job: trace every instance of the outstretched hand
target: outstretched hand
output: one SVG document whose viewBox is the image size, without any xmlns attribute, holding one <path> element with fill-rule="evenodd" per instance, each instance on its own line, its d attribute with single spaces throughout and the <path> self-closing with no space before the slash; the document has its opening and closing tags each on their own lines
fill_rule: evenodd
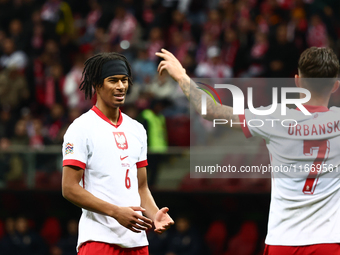
<svg viewBox="0 0 340 255">
<path fill-rule="evenodd" d="M 184 77 L 186 76 L 186 71 L 176 57 L 170 52 L 164 49 L 161 49 L 161 52 L 156 52 L 155 55 L 159 57 L 165 59 L 160 62 L 157 70 L 160 76 L 165 69 L 173 79 L 178 82 Z"/>
<path fill-rule="evenodd" d="M 159 234 L 161 234 L 167 230 L 170 226 L 174 224 L 174 222 L 167 212 L 170 210 L 166 207 L 164 207 L 161 209 L 156 213 L 154 221 L 155 229 L 154 231 Z"/>
</svg>

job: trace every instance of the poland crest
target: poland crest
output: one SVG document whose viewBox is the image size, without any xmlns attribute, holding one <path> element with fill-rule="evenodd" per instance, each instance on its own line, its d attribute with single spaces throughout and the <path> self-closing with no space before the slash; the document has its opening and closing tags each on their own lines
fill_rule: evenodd
<svg viewBox="0 0 340 255">
<path fill-rule="evenodd" d="M 127 140 L 125 136 L 124 132 L 113 132 L 114 137 L 116 142 L 117 147 L 122 150 L 128 149 L 128 145 Z"/>
</svg>

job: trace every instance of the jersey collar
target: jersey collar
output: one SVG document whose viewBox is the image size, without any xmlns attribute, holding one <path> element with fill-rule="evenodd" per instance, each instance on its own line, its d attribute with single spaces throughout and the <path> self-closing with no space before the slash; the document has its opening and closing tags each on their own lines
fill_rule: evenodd
<svg viewBox="0 0 340 255">
<path fill-rule="evenodd" d="M 330 110 L 327 107 L 323 106 L 306 105 L 305 105 L 303 105 L 310 113 L 321 112 L 326 112 Z M 299 108 L 296 108 L 296 110 L 301 111 Z"/>
<path fill-rule="evenodd" d="M 111 122 L 95 105 L 90 109 L 92 110 L 101 118 L 105 121 L 107 122 L 116 128 L 118 128 L 121 124 L 123 120 L 122 114 L 120 108 L 119 111 L 119 117 L 116 125 Z"/>
</svg>

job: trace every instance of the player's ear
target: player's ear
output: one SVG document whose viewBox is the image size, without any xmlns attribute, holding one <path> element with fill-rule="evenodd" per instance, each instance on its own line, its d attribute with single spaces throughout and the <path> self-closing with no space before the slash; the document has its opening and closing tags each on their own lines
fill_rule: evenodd
<svg viewBox="0 0 340 255">
<path fill-rule="evenodd" d="M 297 87 L 301 87 L 300 80 L 300 78 L 298 74 L 296 74 L 295 77 L 295 84 Z"/>
<path fill-rule="evenodd" d="M 336 92 L 339 87 L 339 80 L 336 80 L 336 81 L 333 86 L 331 93 L 332 93 Z"/>
</svg>

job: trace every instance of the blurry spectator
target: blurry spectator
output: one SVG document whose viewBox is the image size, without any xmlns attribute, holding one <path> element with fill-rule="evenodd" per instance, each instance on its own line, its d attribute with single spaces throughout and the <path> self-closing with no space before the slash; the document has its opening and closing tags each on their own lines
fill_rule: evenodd
<svg viewBox="0 0 340 255">
<path fill-rule="evenodd" d="M 111 22 L 109 26 L 109 35 L 110 41 L 114 44 L 119 44 L 121 41 L 126 40 L 130 42 L 133 38 L 134 34 L 137 24 L 137 22 L 134 16 L 126 11 L 126 10 L 123 6 L 119 6 L 115 8 L 115 16 L 113 20 Z"/>
<path fill-rule="evenodd" d="M 193 43 L 189 40 L 188 39 L 186 40 L 183 34 L 183 32 L 178 31 L 174 31 L 171 38 L 172 38 L 171 43 L 172 46 L 169 48 L 170 50 L 176 57 L 181 63 L 183 62 L 190 49 L 193 49 Z"/>
<path fill-rule="evenodd" d="M 69 109 L 68 120 L 68 124 L 71 124 L 75 119 L 79 117 L 82 113 L 79 109 L 80 108 L 77 107 Z M 92 104 L 91 108 L 93 106 Z"/>
<path fill-rule="evenodd" d="M 60 35 L 66 34 L 71 35 L 73 35 L 74 31 L 73 18 L 72 13 L 70 7 L 66 2 L 59 0 L 47 0 L 42 7 L 41 14 L 42 19 L 46 22 L 47 22 L 47 27 L 50 32 L 50 33 L 55 32 Z"/>
<path fill-rule="evenodd" d="M 211 78 L 231 78 L 233 74 L 232 68 L 222 62 L 220 54 L 220 49 L 215 46 L 211 46 L 207 51 L 208 61 L 200 63 L 198 65 L 195 71 L 195 73 L 198 77 Z"/>
<path fill-rule="evenodd" d="M 7 217 L 5 221 L 5 235 L 0 241 L 0 249 L 2 253 L 0 253 L 6 255 L 10 255 L 14 254 L 13 252 L 14 248 L 15 232 L 15 222 L 14 218 L 10 217 Z"/>
<path fill-rule="evenodd" d="M 46 247 L 44 242 L 42 238 L 38 234 L 33 231 L 29 229 L 27 217 L 21 216 L 16 219 L 15 224 L 15 231 L 8 235 L 3 239 L 3 243 L 1 253 L 3 255 L 12 255 L 16 254 L 25 255 L 46 255 Z"/>
<path fill-rule="evenodd" d="M 311 18 L 310 24 L 308 28 L 307 39 L 308 47 L 314 47 L 312 46 L 319 47 L 327 47 L 328 45 L 328 38 L 327 31 L 326 27 L 319 16 L 314 14 Z"/>
<path fill-rule="evenodd" d="M 293 43 L 288 42 L 287 35 L 287 27 L 284 25 L 282 25 L 277 28 L 276 33 L 276 41 L 270 45 L 267 54 L 266 58 L 267 62 L 267 77 L 290 77 L 294 72 L 296 74 L 298 53 L 296 48 Z"/>
<path fill-rule="evenodd" d="M 65 101 L 64 96 L 62 92 L 64 88 L 65 82 L 65 78 L 63 74 L 63 69 L 61 65 L 59 64 L 55 64 L 50 67 L 49 71 L 50 71 L 47 75 L 45 79 L 45 94 L 44 92 L 45 105 L 50 108 L 56 104 L 59 104 L 64 105 Z"/>
<path fill-rule="evenodd" d="M 296 8 L 291 11 L 291 20 L 288 24 L 287 29 L 288 33 L 288 39 L 289 41 L 293 41 L 296 47 L 298 48 L 299 52 L 301 52 L 307 47 L 306 42 L 306 34 L 308 26 L 308 22 L 307 22 L 305 10 L 301 7 L 297 6 Z"/>
<path fill-rule="evenodd" d="M 161 28 L 157 27 L 155 27 L 151 29 L 148 42 L 149 43 L 148 48 L 148 55 L 149 59 L 154 61 L 158 58 L 157 57 L 155 54 L 155 52 L 162 50 L 160 49 L 164 47 L 164 44 L 162 32 Z"/>
<path fill-rule="evenodd" d="M 167 151 L 168 146 L 167 137 L 166 123 L 164 115 L 162 113 L 166 105 L 166 101 L 157 100 L 153 100 L 151 104 L 150 109 L 146 109 L 142 111 L 140 115 L 137 119 L 144 127 L 146 130 L 148 138 L 148 172 L 149 170 L 148 179 L 149 177 L 148 183 L 151 188 L 156 182 L 158 168 L 160 162 L 164 161 L 164 160 L 161 154 Z"/>
<path fill-rule="evenodd" d="M 25 162 L 23 156 L 18 153 L 14 153 L 10 155 L 9 163 L 10 167 L 9 171 L 7 175 L 7 179 L 8 181 L 17 180 L 21 179 L 23 177 L 25 166 Z M 29 144 L 29 138 L 27 132 L 26 125 L 26 121 L 22 119 L 21 119 L 19 120 L 18 120 L 15 126 L 14 135 L 10 140 L 10 146 L 28 146 Z"/>
<path fill-rule="evenodd" d="M 44 43 L 44 28 L 42 24 L 35 24 L 33 28 L 33 30 L 30 44 L 33 55 L 37 55 L 42 52 L 40 51 L 43 49 Z"/>
<path fill-rule="evenodd" d="M 169 240 L 169 234 L 168 232 L 164 232 L 164 233 L 160 235 L 156 233 L 152 230 L 151 230 L 147 232 L 148 242 L 149 240 L 149 247 L 148 245 L 150 255 L 164 255 L 167 248 L 167 243 Z"/>
<path fill-rule="evenodd" d="M 180 32 L 184 38 L 184 40 L 191 40 L 191 24 L 188 22 L 185 14 L 178 10 L 174 10 L 172 14 L 172 24 L 170 25 L 168 35 L 167 35 L 169 40 L 172 40 L 177 33 Z"/>
<path fill-rule="evenodd" d="M 174 221 L 176 222 L 175 227 L 175 231 L 169 238 L 167 251 L 164 255 L 199 255 L 201 251 L 202 245 L 202 241 L 199 236 L 196 230 L 192 226 L 189 218 L 184 216 L 180 216 Z"/>
<path fill-rule="evenodd" d="M 207 52 L 210 47 L 215 46 L 216 46 L 217 42 L 210 33 L 206 32 L 202 35 L 202 39 L 201 39 L 196 52 L 196 61 L 199 63 L 203 63 L 201 62 L 207 61 L 208 57 L 207 56 Z"/>
<path fill-rule="evenodd" d="M 145 91 L 151 94 L 151 96 L 157 99 L 169 99 L 169 100 L 173 98 L 175 89 L 176 88 L 175 84 L 173 80 L 168 74 L 169 73 L 165 72 L 161 75 L 156 75 L 153 80 L 150 84 L 146 86 Z"/>
<path fill-rule="evenodd" d="M 65 82 L 63 88 L 63 93 L 66 100 L 66 104 L 69 108 L 73 108 L 77 107 L 78 108 L 83 112 L 91 108 L 93 104 L 91 100 L 85 100 L 85 97 L 83 92 L 79 90 L 79 86 L 81 82 L 83 67 L 84 58 L 80 55 L 77 55 L 74 66 L 73 67 L 70 72 L 66 75 Z"/>
<path fill-rule="evenodd" d="M 41 120 L 39 119 L 35 119 L 32 121 L 33 127 L 33 131 L 31 137 L 30 135 L 30 139 L 29 143 L 31 148 L 37 149 L 41 149 L 43 148 L 45 143 L 45 139 L 43 135 L 43 124 Z"/>
<path fill-rule="evenodd" d="M 69 220 L 67 224 L 67 235 L 63 238 L 61 239 L 57 245 L 60 249 L 62 251 L 62 255 L 76 255 L 77 253 L 75 248 L 77 244 L 78 232 L 78 223 L 76 220 L 72 219 L 73 220 Z"/>
<path fill-rule="evenodd" d="M 9 107 L 12 109 L 16 109 L 24 103 L 29 97 L 29 91 L 27 85 L 26 79 L 22 73 L 14 66 L 13 67 L 9 67 L 4 70 L 0 72 L 0 105 L 3 107 Z"/>
<path fill-rule="evenodd" d="M 24 34 L 21 21 L 19 19 L 15 19 L 11 21 L 9 25 L 9 35 L 11 39 L 13 39 L 15 45 L 17 50 L 24 50 L 27 46 L 27 41 Z"/>
<path fill-rule="evenodd" d="M 102 10 L 101 5 L 96 1 L 98 0 L 89 0 L 88 2 L 91 9 L 86 18 L 86 25 L 85 30 L 86 28 L 85 34 L 80 38 L 80 42 L 83 44 L 85 43 L 89 43 L 93 41 L 96 30 L 98 20 L 101 18 L 102 14 Z"/>
<path fill-rule="evenodd" d="M 208 20 L 205 24 L 203 29 L 205 33 L 207 33 L 211 34 L 214 40 L 218 40 L 221 34 L 222 30 L 222 24 L 220 14 L 218 10 L 216 9 L 212 9 L 214 10 L 210 10 L 208 14 Z"/>
<path fill-rule="evenodd" d="M 22 51 L 17 50 L 14 42 L 13 39 L 12 39 L 6 38 L 8 39 L 5 39 L 2 45 L 4 54 L 0 57 L 0 66 L 4 68 L 11 67 L 15 67 L 18 69 L 23 69 L 26 67 L 27 63 L 27 58 L 26 54 Z"/>
<path fill-rule="evenodd" d="M 132 65 L 133 72 L 136 74 L 135 77 L 134 81 L 138 83 L 144 87 L 147 83 L 148 84 L 157 73 L 157 67 L 155 63 L 148 58 L 148 55 L 147 50 L 143 49 L 139 49 L 138 52 L 137 58 L 135 60 Z"/>
<path fill-rule="evenodd" d="M 54 104 L 51 109 L 50 116 L 48 116 L 47 122 L 44 124 L 47 126 L 48 130 L 48 138 L 50 142 L 50 143 L 59 144 L 62 142 L 62 138 L 61 133 L 63 129 L 61 129 L 65 126 L 66 122 L 64 114 L 65 114 L 65 110 L 64 107 L 60 104 Z"/>
<path fill-rule="evenodd" d="M 95 31 L 94 39 L 91 45 L 93 46 L 93 53 L 96 53 L 105 52 L 109 43 L 110 46 L 109 39 L 109 35 L 105 33 L 105 29 L 103 28 L 97 28 Z"/>
<path fill-rule="evenodd" d="M 27 132 L 26 125 L 26 121 L 22 119 L 19 119 L 16 124 L 15 127 L 14 135 L 11 139 L 11 145 L 28 145 L 29 143 L 29 138 Z"/>
<path fill-rule="evenodd" d="M 157 16 L 156 10 L 157 6 L 157 3 L 153 0 L 144 0 L 142 1 L 134 2 L 136 14 L 135 15 L 144 31 L 142 37 L 144 40 L 148 37 L 152 24 L 156 24 Z"/>
<path fill-rule="evenodd" d="M 11 137 L 12 135 L 15 123 L 11 112 L 9 107 L 0 107 L 0 138 L 6 137 L 7 138 Z"/>
<path fill-rule="evenodd" d="M 251 49 L 249 58 L 250 65 L 247 71 L 241 76 L 246 77 L 257 77 L 262 75 L 265 71 L 265 57 L 268 50 L 269 45 L 266 34 L 259 32 L 258 31 L 255 35 L 255 42 Z"/>
<path fill-rule="evenodd" d="M 222 52 L 221 50 L 222 59 L 224 63 L 231 67 L 234 67 L 234 65 L 236 57 L 239 47 L 239 42 L 237 36 L 236 31 L 232 29 L 225 29 L 224 34 L 222 46 Z"/>
<path fill-rule="evenodd" d="M 191 53 L 187 53 L 184 57 L 182 64 L 183 68 L 187 69 L 186 70 L 186 73 L 190 76 L 188 77 L 193 77 L 196 66 L 195 60 Z"/>
</svg>

